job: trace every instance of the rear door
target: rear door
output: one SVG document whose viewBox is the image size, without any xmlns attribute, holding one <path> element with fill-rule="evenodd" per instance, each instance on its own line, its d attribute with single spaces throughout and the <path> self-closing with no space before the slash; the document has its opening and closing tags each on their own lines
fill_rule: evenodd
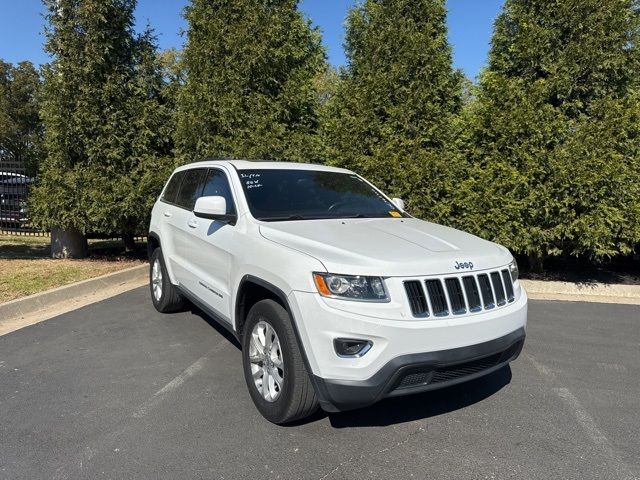
<svg viewBox="0 0 640 480">
<path fill-rule="evenodd" d="M 158 233 L 161 235 L 163 256 L 167 267 L 170 271 L 172 280 L 176 281 L 174 272 L 176 264 L 175 260 L 176 256 L 175 241 L 175 228 L 172 222 L 173 217 L 178 213 L 179 209 L 176 204 L 176 199 L 183 179 L 187 171 L 178 171 L 172 176 L 164 190 L 158 204 L 158 212 L 159 218 L 158 225 L 160 230 Z"/>
<path fill-rule="evenodd" d="M 172 262 L 174 278 L 178 284 L 194 294 L 197 289 L 197 277 L 194 271 L 197 267 L 195 258 L 197 222 L 192 212 L 196 200 L 201 194 L 207 172 L 206 168 L 197 168 L 184 171 L 184 176 L 175 200 L 175 207 L 168 221 L 172 232 L 173 248 Z"/>
<path fill-rule="evenodd" d="M 192 248 L 193 268 L 195 288 L 194 293 L 209 306 L 227 321 L 231 322 L 231 288 L 230 281 L 234 260 L 237 228 L 226 221 L 198 218 L 192 213 L 189 218 L 190 225 L 195 225 L 192 231 L 194 235 Z M 236 210 L 234 197 L 227 173 L 223 168 L 209 168 L 201 195 L 206 196 L 221 196 L 225 198 L 227 207 L 226 214 L 235 214 Z"/>
</svg>

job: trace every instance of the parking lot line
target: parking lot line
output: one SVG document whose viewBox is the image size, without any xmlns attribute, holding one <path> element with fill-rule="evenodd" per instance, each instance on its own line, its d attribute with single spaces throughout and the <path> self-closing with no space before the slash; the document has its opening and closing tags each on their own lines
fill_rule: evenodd
<svg viewBox="0 0 640 480">
<path fill-rule="evenodd" d="M 552 391 L 568 406 L 577 422 L 578 422 L 593 443 L 598 446 L 609 459 L 616 472 L 616 478 L 623 480 L 637 480 L 637 478 L 620 458 L 611 443 L 598 427 L 594 419 L 586 410 L 575 396 L 565 387 L 558 387 L 552 386 Z M 525 354 L 525 356 L 533 365 L 538 371 L 547 383 L 553 384 L 557 377 L 553 371 L 539 362 L 531 354 Z"/>
<path fill-rule="evenodd" d="M 576 419 L 580 424 L 593 442 L 601 448 L 610 459 L 615 468 L 618 478 L 625 480 L 633 480 L 637 478 L 619 458 L 608 439 L 600 430 L 592 417 L 582 406 L 578 399 L 566 388 L 553 388 L 553 390 L 571 409 Z"/>
<path fill-rule="evenodd" d="M 175 391 L 189 379 L 198 373 L 206 364 L 212 355 L 221 351 L 230 344 L 226 338 L 222 338 L 215 346 L 189 366 L 182 372 L 166 384 L 135 410 L 132 416 L 138 419 L 145 417 L 151 410 L 162 402 L 171 393 Z M 72 473 L 68 470 L 72 470 L 77 473 L 83 471 L 83 469 L 101 448 L 98 444 L 93 446 L 87 445 L 76 457 L 76 461 L 68 465 L 64 465 L 58 468 L 52 478 L 55 480 L 65 480 L 72 477 Z M 101 445 L 103 446 L 114 441 L 133 427 L 129 422 L 121 428 L 110 432 L 106 437 L 102 439 Z"/>
<path fill-rule="evenodd" d="M 154 394 L 137 409 L 133 414 L 133 418 L 142 418 L 152 409 L 161 402 L 166 396 L 180 387 L 186 380 L 195 375 L 204 367 L 210 355 L 223 349 L 230 344 L 226 338 L 223 338 L 208 352 L 193 363 Z"/>
</svg>

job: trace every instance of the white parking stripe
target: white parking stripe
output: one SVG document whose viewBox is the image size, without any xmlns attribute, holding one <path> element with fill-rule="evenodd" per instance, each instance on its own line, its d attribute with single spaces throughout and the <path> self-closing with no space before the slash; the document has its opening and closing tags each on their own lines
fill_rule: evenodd
<svg viewBox="0 0 640 480">
<path fill-rule="evenodd" d="M 525 355 L 544 378 L 545 376 L 547 380 L 551 381 L 555 380 L 555 375 L 550 369 L 543 365 L 538 362 L 534 357 L 527 353 Z"/>
<path fill-rule="evenodd" d="M 224 349 L 230 342 L 224 337 L 208 352 L 197 360 L 150 397 L 150 398 L 137 408 L 133 414 L 133 418 L 142 418 L 152 409 L 165 399 L 167 395 L 174 391 L 184 383 L 188 379 L 198 373 L 204 366 L 211 355 Z M 86 445 L 84 450 L 75 456 L 76 461 L 71 464 L 61 466 L 54 473 L 53 480 L 65 480 L 69 478 L 75 478 L 77 472 L 73 474 L 69 471 L 77 468 L 80 472 L 100 449 L 100 445 L 91 449 L 89 445 Z M 103 446 L 111 443 L 128 430 L 132 428 L 132 423 L 126 423 L 119 429 L 111 432 L 102 439 L 101 444 Z"/>
<path fill-rule="evenodd" d="M 157 405 L 169 394 L 181 386 L 186 380 L 199 372 L 204 366 L 210 355 L 221 350 L 230 343 L 226 338 L 220 341 L 215 347 L 206 354 L 197 360 L 159 390 L 139 407 L 133 414 L 133 418 L 142 418 L 153 408 Z"/>
<path fill-rule="evenodd" d="M 553 392 L 570 408 L 577 421 L 585 431 L 593 443 L 598 446 L 609 459 L 612 467 L 615 472 L 615 478 L 622 480 L 636 480 L 639 478 L 633 474 L 629 468 L 619 457 L 611 443 L 598 427 L 594 419 L 585 409 L 574 395 L 566 387 L 552 387 Z M 534 357 L 529 354 L 524 354 L 548 383 L 553 383 L 556 379 L 556 375 L 552 370 L 537 361 Z"/>
<path fill-rule="evenodd" d="M 610 459 L 613 467 L 615 468 L 618 478 L 625 480 L 633 480 L 638 479 L 619 458 L 613 447 L 608 439 L 599 429 L 596 423 L 589 413 L 584 409 L 576 397 L 567 388 L 553 388 L 553 390 L 571 409 L 575 417 L 580 424 L 594 443 L 600 447 Z"/>
</svg>

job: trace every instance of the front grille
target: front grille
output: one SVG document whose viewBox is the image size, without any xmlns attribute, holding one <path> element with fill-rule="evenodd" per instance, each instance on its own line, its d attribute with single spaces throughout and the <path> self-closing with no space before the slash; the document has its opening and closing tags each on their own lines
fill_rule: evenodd
<svg viewBox="0 0 640 480">
<path fill-rule="evenodd" d="M 508 302 L 509 302 L 513 301 L 515 297 L 512 283 L 512 279 L 511 275 L 509 271 L 505 269 L 501 271 L 504 285 L 506 290 L 507 298 Z"/>
<path fill-rule="evenodd" d="M 408 281 L 404 282 L 405 290 L 409 300 L 411 310 L 414 316 L 419 317 L 423 316 L 428 316 L 429 312 L 426 297 L 420 281 L 414 280 L 416 281 Z"/>
<path fill-rule="evenodd" d="M 500 352 L 478 359 L 458 364 L 442 367 L 428 366 L 420 367 L 413 369 L 401 377 L 399 381 L 395 384 L 394 390 L 400 390 L 427 385 L 431 385 L 446 382 L 475 374 L 494 367 L 502 363 L 512 360 L 519 351 L 522 345 L 522 341 L 520 341 Z"/>
<path fill-rule="evenodd" d="M 458 315 L 466 313 L 466 308 L 464 296 L 460 283 L 459 278 L 446 278 L 445 283 L 447 288 L 447 292 L 451 303 L 451 308 L 454 315 Z"/>
<path fill-rule="evenodd" d="M 440 280 L 435 279 L 433 280 L 428 280 L 425 282 L 428 294 L 431 301 L 432 311 L 434 316 L 445 316 L 449 314 L 446 297 Z"/>
<path fill-rule="evenodd" d="M 486 274 L 478 275 L 478 282 L 479 282 L 483 300 L 483 305 L 485 309 L 491 309 L 495 307 L 494 297 L 489 279 Z"/>
<path fill-rule="evenodd" d="M 404 281 L 404 286 L 408 299 L 411 312 L 414 317 L 427 317 L 431 315 L 441 317 L 452 315 L 463 315 L 469 312 L 474 313 L 499 307 L 512 303 L 515 299 L 513 283 L 510 272 L 506 269 L 483 273 L 448 277 L 443 279 L 435 278 L 427 279 L 423 282 L 417 279 Z"/>
<path fill-rule="evenodd" d="M 496 298 L 497 305 L 500 306 L 504 305 L 506 302 L 505 297 L 505 293 L 500 276 L 500 272 L 491 272 L 491 280 L 493 285 Z"/>
<path fill-rule="evenodd" d="M 463 281 L 470 311 L 475 312 L 480 311 L 482 308 L 479 291 L 477 286 L 477 282 L 473 276 L 464 276 Z"/>
</svg>

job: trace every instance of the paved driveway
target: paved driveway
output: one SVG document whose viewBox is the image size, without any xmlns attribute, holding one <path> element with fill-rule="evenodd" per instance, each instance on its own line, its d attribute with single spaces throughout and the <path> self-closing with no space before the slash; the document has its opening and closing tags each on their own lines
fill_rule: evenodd
<svg viewBox="0 0 640 480">
<path fill-rule="evenodd" d="M 438 392 L 386 401 L 364 410 L 332 415 L 320 414 L 307 423 L 279 428 L 262 419 L 251 403 L 241 371 L 241 356 L 237 346 L 197 311 L 165 316 L 154 312 L 144 287 L 4 336 L 0 338 L 0 478 L 263 478 L 362 479 L 416 478 L 443 479 L 523 478 L 630 479 L 640 476 L 640 306 L 531 301 L 527 344 L 521 357 L 513 365 L 479 381 Z"/>
</svg>

